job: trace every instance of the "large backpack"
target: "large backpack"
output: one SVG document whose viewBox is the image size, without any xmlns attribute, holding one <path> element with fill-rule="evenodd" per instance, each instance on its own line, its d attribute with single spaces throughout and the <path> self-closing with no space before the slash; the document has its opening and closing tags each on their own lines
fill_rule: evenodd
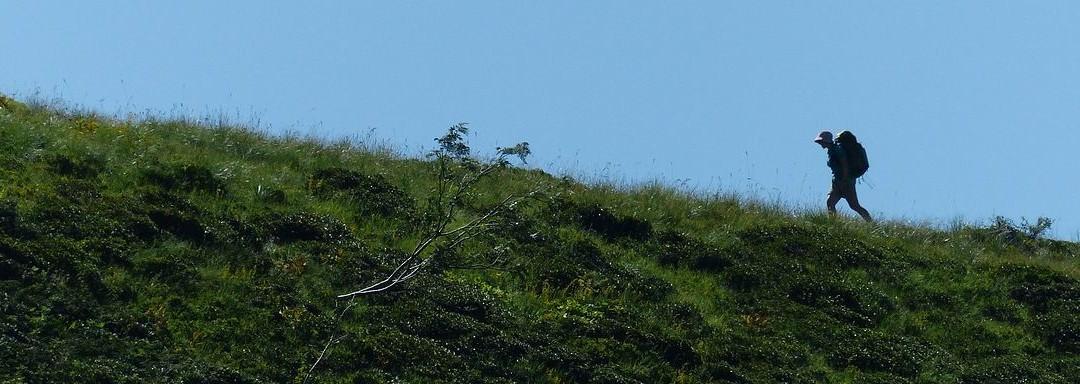
<svg viewBox="0 0 1080 384">
<path fill-rule="evenodd" d="M 863 176 L 867 171 L 869 167 L 869 163 L 865 149 L 857 140 L 855 136 L 850 131 L 843 131 L 837 136 L 837 141 L 847 157 L 848 166 L 851 177 L 856 178 Z"/>
</svg>

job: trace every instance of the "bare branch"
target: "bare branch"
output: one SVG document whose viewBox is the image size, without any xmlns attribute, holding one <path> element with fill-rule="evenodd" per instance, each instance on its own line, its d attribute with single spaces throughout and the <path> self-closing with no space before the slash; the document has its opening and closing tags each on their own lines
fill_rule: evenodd
<svg viewBox="0 0 1080 384">
<path fill-rule="evenodd" d="M 469 228 L 492 217 L 497 214 L 508 205 L 506 204 L 516 197 L 515 195 L 509 195 L 488 212 L 482 216 L 475 219 L 453 230 L 442 233 L 448 236 Z"/>
<path fill-rule="evenodd" d="M 312 376 L 312 374 L 320 362 L 326 357 L 331 345 L 340 341 L 348 335 L 337 336 L 340 331 L 340 326 L 335 326 L 332 334 L 328 342 L 327 342 L 316 360 L 306 373 L 303 382 L 305 384 L 309 381 Z M 340 312 L 338 312 L 335 318 L 335 323 L 339 323 L 351 308 L 356 305 L 355 301 L 353 296 Z"/>
<path fill-rule="evenodd" d="M 339 298 L 348 298 L 349 302 L 337 316 L 335 322 L 340 323 L 358 295 L 383 292 L 415 277 L 443 252 L 459 248 L 467 241 L 488 233 L 500 227 L 500 223 L 494 220 L 497 216 L 515 208 L 521 202 L 532 198 L 547 187 L 541 186 L 525 194 L 509 194 L 484 213 L 451 230 L 447 231 L 462 208 L 468 205 L 471 191 L 482 180 L 498 170 L 508 166 L 507 155 L 516 155 L 524 161 L 529 152 L 528 143 L 523 143 L 511 148 L 497 148 L 498 153 L 492 161 L 483 162 L 470 158 L 470 149 L 463 140 L 469 129 L 465 124 L 458 124 L 451 127 L 446 135 L 436 139 L 441 147 L 431 152 L 436 168 L 436 184 L 428 206 L 424 224 L 430 226 L 409 255 L 380 281 L 358 290 L 337 296 Z M 303 383 L 307 383 L 318 365 L 329 353 L 332 345 L 342 340 L 345 336 L 337 336 L 341 330 L 339 324 L 311 367 L 307 370 Z M 459 269 L 497 268 L 508 261 L 500 246 L 488 261 L 453 267 Z M 430 256 L 424 256 L 433 246 L 437 248 Z M 472 255 L 471 259 L 476 259 L 478 255 Z"/>
<path fill-rule="evenodd" d="M 354 292 L 337 296 L 339 298 L 351 297 L 360 294 L 367 292 L 374 288 L 387 283 L 395 279 L 395 276 L 399 275 L 403 268 L 413 260 L 415 259 L 415 256 L 411 255 L 396 267 L 394 271 L 389 274 L 385 279 L 379 282 L 367 287 Z"/>
<path fill-rule="evenodd" d="M 468 131 L 462 123 L 451 127 L 446 135 L 435 140 L 440 143 L 440 149 L 431 153 L 436 158 L 438 178 L 429 209 L 437 215 L 429 230 L 412 251 L 393 271 L 380 281 L 359 290 L 338 296 L 340 298 L 353 297 L 357 295 L 384 291 L 417 275 L 435 256 L 423 257 L 432 246 L 438 245 L 438 249 L 454 249 L 461 246 L 466 242 L 492 230 L 500 225 L 492 220 L 504 212 L 514 208 L 523 201 L 532 197 L 545 188 L 541 187 L 522 195 L 510 193 L 485 213 L 451 230 L 446 229 L 454 220 L 473 187 L 481 180 L 494 172 L 507 166 L 506 156 L 513 154 L 523 158 L 530 153 L 526 142 L 509 149 L 499 148 L 495 160 L 480 163 L 468 157 L 470 150 L 463 140 Z"/>
</svg>

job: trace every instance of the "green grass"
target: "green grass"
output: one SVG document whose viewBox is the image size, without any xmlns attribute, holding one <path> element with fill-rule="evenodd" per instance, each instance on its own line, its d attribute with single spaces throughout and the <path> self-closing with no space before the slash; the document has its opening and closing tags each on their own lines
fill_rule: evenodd
<svg viewBox="0 0 1080 384">
<path fill-rule="evenodd" d="M 702 196 L 662 185 L 592 185 L 512 167 L 477 185 L 475 200 L 455 218 L 461 223 L 507 195 L 547 184 L 545 192 L 516 211 L 512 226 L 464 245 L 463 252 L 484 252 L 505 246 L 511 261 L 497 268 L 459 269 L 436 263 L 417 278 L 384 292 L 347 301 L 334 297 L 381 279 L 422 237 L 419 223 L 437 180 L 431 163 L 356 140 L 329 141 L 267 134 L 236 126 L 177 119 L 118 119 L 36 103 L 26 104 L 0 97 L 0 382 L 220 383 L 301 382 L 331 336 L 339 337 L 311 375 L 310 382 L 774 383 L 779 382 L 900 383 L 1070 383 L 1080 376 L 1080 245 L 1024 235 L 1021 227 L 955 225 L 947 230 L 893 221 L 874 225 L 722 195 Z"/>
</svg>

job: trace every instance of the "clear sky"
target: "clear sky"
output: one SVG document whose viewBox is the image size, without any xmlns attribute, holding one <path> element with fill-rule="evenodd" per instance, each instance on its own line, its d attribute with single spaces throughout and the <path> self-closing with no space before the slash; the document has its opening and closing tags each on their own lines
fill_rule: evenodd
<svg viewBox="0 0 1080 384">
<path fill-rule="evenodd" d="M 229 114 L 244 122 L 254 117 L 270 131 L 336 136 L 363 135 L 374 128 L 376 136 L 417 154 L 452 123 L 469 122 L 475 130 L 474 149 L 529 141 L 535 153 L 532 164 L 556 172 L 624 182 L 657 179 L 702 190 L 735 191 L 800 207 L 823 207 L 829 178 L 824 151 L 810 141 L 821 129 L 853 130 L 868 149 L 872 166 L 859 197 L 877 217 L 944 223 L 956 218 L 983 222 L 998 214 L 1012 218 L 1046 216 L 1056 219 L 1055 236 L 1071 240 L 1080 237 L 1080 176 L 1076 171 L 1080 132 L 1080 1 L 661 1 L 4 1 L 0 2 L 0 92 L 24 98 L 36 94 L 108 113 L 151 111 L 196 115 Z"/>
</svg>

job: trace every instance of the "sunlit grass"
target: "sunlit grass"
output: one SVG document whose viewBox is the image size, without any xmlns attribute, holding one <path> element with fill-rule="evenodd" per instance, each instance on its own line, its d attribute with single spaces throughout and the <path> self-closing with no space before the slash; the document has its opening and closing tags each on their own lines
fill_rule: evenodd
<svg viewBox="0 0 1080 384">
<path fill-rule="evenodd" d="M 341 320 L 336 316 L 347 304 L 334 296 L 384 276 L 423 236 L 415 226 L 437 181 L 431 163 L 394 148 L 372 136 L 335 139 L 273 134 L 222 118 L 133 116 L 109 117 L 41 100 L 23 104 L 5 100 L 0 108 L 0 283 L 4 288 L 0 327 L 0 381 L 117 381 L 298 382 L 331 337 L 340 336 L 315 376 L 323 382 L 488 382 L 1020 382 L 1065 382 L 1077 373 L 1075 309 L 1080 246 L 975 223 L 956 222 L 943 227 L 906 219 L 873 223 L 731 193 L 692 190 L 659 182 L 633 183 L 599 176 L 585 182 L 514 167 L 476 185 L 475 201 L 452 220 L 458 225 L 504 196 L 547 186 L 517 212 L 522 234 L 495 233 L 459 248 L 460 252 L 480 252 L 506 246 L 513 258 L 497 268 L 460 269 L 435 267 L 398 290 L 358 299 Z M 396 214 L 372 214 L 353 193 L 315 194 L 315 171 L 334 168 L 383 177 L 399 193 L 415 205 Z"/>
</svg>

